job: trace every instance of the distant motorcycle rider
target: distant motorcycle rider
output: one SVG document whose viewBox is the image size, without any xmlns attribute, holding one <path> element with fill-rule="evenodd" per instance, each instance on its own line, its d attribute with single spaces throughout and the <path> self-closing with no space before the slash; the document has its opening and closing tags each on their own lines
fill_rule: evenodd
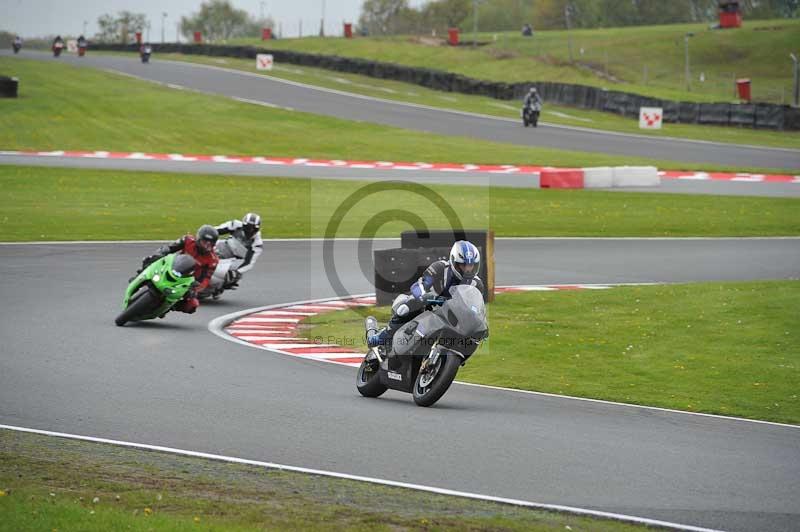
<svg viewBox="0 0 800 532">
<path fill-rule="evenodd" d="M 22 38 L 18 35 L 16 35 L 13 41 L 12 46 L 12 47 L 16 54 L 22 47 L 23 42 Z"/>
<path fill-rule="evenodd" d="M 195 236 L 188 234 L 170 244 L 164 245 L 153 255 L 146 257 L 143 261 L 142 268 L 137 274 L 144 270 L 147 266 L 166 255 L 180 251 L 195 258 L 195 266 L 194 275 L 196 284 L 173 309 L 188 313 L 194 313 L 199 305 L 199 300 L 197 296 L 197 292 L 206 288 L 210 281 L 218 262 L 218 258 L 214 249 L 220 233 L 211 225 L 203 225 L 198 230 Z"/>
<path fill-rule="evenodd" d="M 525 97 L 523 104 L 523 108 L 534 107 L 532 108 L 536 110 L 540 110 L 543 104 L 543 101 L 540 96 L 536 87 L 531 87 Z"/>
<path fill-rule="evenodd" d="M 230 239 L 221 242 L 217 247 L 219 258 L 224 259 L 236 258 L 242 261 L 237 267 L 230 270 L 225 281 L 226 287 L 234 286 L 243 274 L 251 270 L 263 251 L 263 243 L 260 230 L 261 226 L 261 216 L 250 211 L 240 220 L 234 219 L 217 226 L 216 229 L 220 235 L 230 235 Z M 232 238 L 237 242 L 231 242 Z"/>
<path fill-rule="evenodd" d="M 403 325 L 422 313 L 427 305 L 426 301 L 434 297 L 451 299 L 450 289 L 457 285 L 471 285 L 484 292 L 484 284 L 478 275 L 480 267 L 480 253 L 477 247 L 469 241 L 462 240 L 454 243 L 450 251 L 449 260 L 441 260 L 433 263 L 424 271 L 422 275 L 410 288 L 410 294 L 404 294 L 396 297 L 392 305 L 392 316 L 387 326 L 378 333 L 377 323 L 367 324 L 367 342 L 369 347 L 382 346 L 387 351 L 397 330 Z"/>
</svg>

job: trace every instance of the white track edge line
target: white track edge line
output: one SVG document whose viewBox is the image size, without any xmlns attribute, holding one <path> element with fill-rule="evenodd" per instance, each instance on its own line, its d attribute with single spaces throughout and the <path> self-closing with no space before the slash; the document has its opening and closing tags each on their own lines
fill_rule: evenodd
<svg viewBox="0 0 800 532">
<path fill-rule="evenodd" d="M 281 464 L 188 450 L 169 447 L 73 434 L 0 424 L 1 429 L 90 442 L 113 445 L 144 450 L 162 452 L 186 456 L 267 468 L 355 481 L 367 482 L 386 486 L 410 489 L 443 495 L 453 496 L 528 508 L 556 511 L 586 516 L 603 518 L 646 525 L 666 527 L 678 530 L 698 532 L 719 532 L 717 530 L 626 515 L 592 510 L 576 507 L 549 504 L 499 497 L 389 480 Z"/>
<path fill-rule="evenodd" d="M 704 417 L 729 421 L 743 422 L 794 429 L 800 429 L 799 425 L 715 414 L 685 411 L 660 407 L 565 395 L 509 388 L 457 381 L 453 383 L 467 386 L 478 387 L 493 390 L 554 398 L 588 402 L 613 406 L 647 410 L 683 415 Z M 303 356 L 279 350 L 274 350 L 265 345 L 257 345 L 239 339 L 224 332 L 224 327 L 238 318 L 257 312 L 289 306 L 308 304 L 362 297 L 375 297 L 374 293 L 369 294 L 358 294 L 350 296 L 337 296 L 321 299 L 272 305 L 243 310 L 217 317 L 207 324 L 209 331 L 223 339 L 252 348 L 257 348 L 299 358 L 305 358 Z M 662 283 L 607 283 L 600 286 L 634 286 L 660 284 Z M 597 283 L 572 283 L 591 286 Z"/>
</svg>

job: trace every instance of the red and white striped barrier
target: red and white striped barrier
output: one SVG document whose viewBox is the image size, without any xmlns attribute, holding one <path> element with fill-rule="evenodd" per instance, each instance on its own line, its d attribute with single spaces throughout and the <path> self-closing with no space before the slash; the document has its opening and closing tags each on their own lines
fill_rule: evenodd
<svg viewBox="0 0 800 532">
<path fill-rule="evenodd" d="M 651 187 L 660 185 L 660 177 L 657 168 L 645 166 L 639 167 L 622 166 L 618 167 L 604 167 L 573 169 L 543 169 L 540 173 L 540 188 L 568 188 L 573 189 L 594 188 L 629 187 Z"/>
<path fill-rule="evenodd" d="M 350 308 L 376 305 L 375 296 L 357 296 L 357 297 L 309 303 L 295 304 L 258 311 L 238 317 L 224 327 L 224 333 L 241 342 L 263 349 L 297 357 L 358 367 L 363 359 L 365 347 L 363 339 L 331 339 L 327 341 L 323 337 L 310 338 L 304 335 L 301 325 L 302 320 L 320 314 Z M 515 292 L 599 289 L 610 289 L 612 285 L 575 284 L 577 285 L 527 285 L 495 287 L 495 293 L 511 293 Z"/>
<path fill-rule="evenodd" d="M 495 174 L 540 175 L 550 172 L 583 172 L 583 186 L 569 188 L 607 188 L 614 185 L 614 171 L 620 173 L 619 169 L 646 168 L 651 167 L 634 167 L 562 169 L 544 166 L 508 165 L 488 165 L 441 163 L 371 161 L 355 161 L 278 157 L 148 153 L 137 152 L 85 151 L 30 151 L 0 150 L 0 155 L 9 155 L 39 157 L 87 158 L 125 160 L 145 160 L 183 162 L 205 162 L 235 164 L 257 164 L 271 166 L 295 166 L 418 171 L 422 170 L 461 173 L 469 172 Z M 657 171 L 657 177 L 672 179 L 756 182 L 769 182 L 800 183 L 800 175 L 767 175 L 761 174 L 678 171 Z M 572 177 L 570 183 L 578 183 L 579 179 Z M 608 171 L 612 172 L 610 185 Z M 549 186 L 544 188 L 565 188 L 563 187 Z M 637 186 L 617 184 L 616 186 Z M 648 179 L 652 182 L 652 173 Z M 620 178 L 616 182 L 621 183 Z"/>
</svg>

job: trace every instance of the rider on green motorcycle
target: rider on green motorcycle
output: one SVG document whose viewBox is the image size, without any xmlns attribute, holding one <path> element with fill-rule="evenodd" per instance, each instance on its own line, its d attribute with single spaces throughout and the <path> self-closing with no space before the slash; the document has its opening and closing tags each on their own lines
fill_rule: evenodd
<svg viewBox="0 0 800 532">
<path fill-rule="evenodd" d="M 172 243 L 163 246 L 153 255 L 146 257 L 143 261 L 142 271 L 150 264 L 164 256 L 181 251 L 193 257 L 196 263 L 194 274 L 196 285 L 188 292 L 184 298 L 172 308 L 187 313 L 194 313 L 199 305 L 197 293 L 207 287 L 218 262 L 218 257 L 213 249 L 219 237 L 218 231 L 211 225 L 203 225 L 198 230 L 196 236 L 188 234 Z"/>
</svg>

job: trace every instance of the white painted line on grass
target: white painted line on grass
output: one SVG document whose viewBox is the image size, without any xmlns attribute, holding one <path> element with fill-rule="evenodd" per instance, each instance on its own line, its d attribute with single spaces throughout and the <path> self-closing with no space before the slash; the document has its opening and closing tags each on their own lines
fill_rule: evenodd
<svg viewBox="0 0 800 532">
<path fill-rule="evenodd" d="M 278 470 L 363 482 L 458 497 L 529 508 L 555 511 L 584 516 L 602 518 L 653 526 L 696 532 L 720 532 L 710 529 L 639 517 L 568 506 L 549 504 L 506 498 L 396 481 L 301 467 L 188 450 L 162 446 L 80 435 L 44 430 L 0 424 L 0 429 L 84 441 L 179 455 Z"/>
</svg>

